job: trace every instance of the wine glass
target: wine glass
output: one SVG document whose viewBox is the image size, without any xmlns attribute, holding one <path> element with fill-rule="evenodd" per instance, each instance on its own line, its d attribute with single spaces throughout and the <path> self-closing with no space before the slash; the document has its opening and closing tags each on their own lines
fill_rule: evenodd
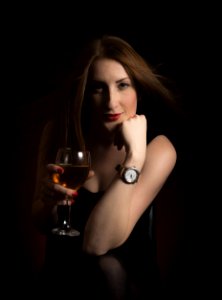
<svg viewBox="0 0 222 300">
<path fill-rule="evenodd" d="M 75 150 L 69 147 L 64 147 L 58 149 L 55 163 L 63 168 L 64 172 L 62 174 L 58 173 L 53 173 L 53 182 L 61 185 L 65 187 L 74 189 L 76 192 L 80 188 L 87 178 L 90 170 L 91 162 L 90 152 L 86 150 Z M 65 198 L 65 204 L 59 204 L 57 207 L 58 220 L 57 227 L 52 229 L 52 233 L 55 234 L 65 236 L 76 236 L 80 235 L 80 232 L 71 226 L 71 220 L 70 215 L 71 211 L 71 207 L 74 197 L 66 195 Z"/>
</svg>

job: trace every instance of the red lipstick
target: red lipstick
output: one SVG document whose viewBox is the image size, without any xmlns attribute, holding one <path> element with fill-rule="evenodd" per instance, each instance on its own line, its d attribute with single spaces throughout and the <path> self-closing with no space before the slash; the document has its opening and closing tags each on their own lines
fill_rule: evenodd
<svg viewBox="0 0 222 300">
<path fill-rule="evenodd" d="M 113 122 L 118 120 L 120 118 L 121 114 L 121 113 L 117 114 L 105 114 L 105 120 L 109 122 Z"/>
</svg>

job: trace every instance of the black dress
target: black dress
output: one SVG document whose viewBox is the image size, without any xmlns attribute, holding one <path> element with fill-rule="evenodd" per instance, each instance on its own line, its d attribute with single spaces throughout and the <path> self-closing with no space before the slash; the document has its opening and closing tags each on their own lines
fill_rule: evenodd
<svg viewBox="0 0 222 300">
<path fill-rule="evenodd" d="M 150 233 L 150 207 L 146 210 L 137 223 L 128 239 L 122 246 L 110 251 L 106 254 L 98 257 L 88 255 L 82 252 L 82 238 L 85 225 L 90 213 L 95 205 L 102 195 L 103 192 L 93 193 L 83 188 L 81 188 L 72 210 L 72 225 L 81 232 L 80 236 L 76 237 L 65 237 L 50 235 L 48 237 L 45 265 L 44 271 L 41 277 L 44 289 L 50 296 L 57 297 L 68 295 L 73 295 L 72 299 L 88 299 L 89 297 L 95 299 L 158 299 L 160 291 L 158 276 L 158 270 L 156 266 L 155 255 L 155 244 Z"/>
</svg>

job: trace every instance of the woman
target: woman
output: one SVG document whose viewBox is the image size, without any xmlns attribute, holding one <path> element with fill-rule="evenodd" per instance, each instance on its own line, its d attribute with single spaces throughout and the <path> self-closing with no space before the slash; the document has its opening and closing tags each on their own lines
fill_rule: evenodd
<svg viewBox="0 0 222 300">
<path fill-rule="evenodd" d="M 75 69 L 74 79 L 75 95 L 70 107 L 72 112 L 69 124 L 70 131 L 74 132 L 74 141 L 91 151 L 92 169 L 87 180 L 79 191 L 79 196 L 73 208 L 73 221 L 79 228 L 81 232 L 81 250 L 83 254 L 92 257 L 108 257 L 110 262 L 110 254 L 116 253 L 129 243 L 137 225 L 149 208 L 175 166 L 177 156 L 175 148 L 167 136 L 162 133 L 154 135 L 154 131 L 149 132 L 149 125 L 152 129 L 153 124 L 148 122 L 152 119 L 152 113 L 162 100 L 164 105 L 172 100 L 167 88 L 162 84 L 161 79 L 135 50 L 125 41 L 120 38 L 111 36 L 105 36 L 100 39 L 96 39 L 87 47 Z M 52 216 L 56 216 L 56 205 L 64 194 L 74 195 L 75 191 L 60 186 L 51 182 L 49 176 L 41 189 L 40 182 L 48 174 L 44 174 L 46 163 L 54 162 L 54 156 L 59 142 L 58 137 L 59 124 L 54 122 L 48 124 L 43 132 L 43 138 L 41 143 L 37 189 L 35 200 L 33 204 L 33 215 L 37 225 L 42 230 L 49 230 L 53 225 Z M 48 172 L 59 171 L 59 167 L 49 163 Z M 140 110 L 144 109 L 151 113 L 150 119 Z M 105 264 L 101 258 L 98 265 L 104 270 Z M 114 265 L 113 261 L 109 266 Z"/>
</svg>

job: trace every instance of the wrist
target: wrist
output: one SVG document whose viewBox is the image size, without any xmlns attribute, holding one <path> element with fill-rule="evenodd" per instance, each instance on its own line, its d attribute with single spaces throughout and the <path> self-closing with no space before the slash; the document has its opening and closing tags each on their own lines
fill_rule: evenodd
<svg viewBox="0 0 222 300">
<path fill-rule="evenodd" d="M 118 173 L 123 182 L 129 184 L 133 184 L 137 182 L 139 178 L 140 174 L 140 172 L 135 166 L 127 167 L 123 166 L 125 165 L 117 165 L 116 168 L 116 170 Z"/>
<path fill-rule="evenodd" d="M 123 162 L 122 165 L 126 167 L 134 167 L 140 172 L 142 169 L 144 162 L 145 161 L 135 155 L 130 154 L 129 153 Z"/>
</svg>

